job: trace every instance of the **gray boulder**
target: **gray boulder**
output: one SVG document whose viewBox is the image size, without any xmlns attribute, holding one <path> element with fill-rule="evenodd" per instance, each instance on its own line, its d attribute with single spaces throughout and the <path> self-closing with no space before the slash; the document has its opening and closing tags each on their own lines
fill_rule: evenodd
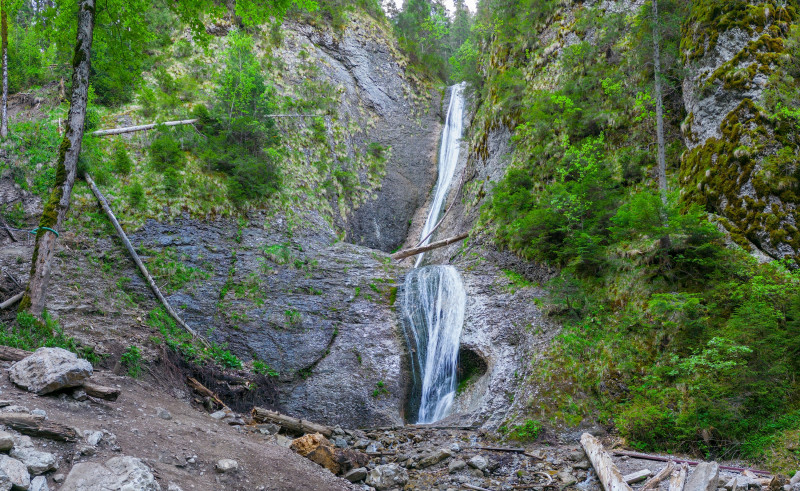
<svg viewBox="0 0 800 491">
<path fill-rule="evenodd" d="M 30 487 L 30 476 L 26 466 L 18 460 L 2 455 L 0 458 L 0 471 L 6 475 L 12 486 L 16 488 L 27 489 Z"/>
<path fill-rule="evenodd" d="M 13 365 L 8 372 L 13 383 L 31 392 L 41 395 L 65 388 L 79 386 L 86 379 L 92 375 L 92 366 L 88 361 L 78 358 L 75 354 L 61 348 L 40 348 L 31 355 Z"/>
<path fill-rule="evenodd" d="M 480 455 L 476 455 L 467 462 L 468 465 L 473 468 L 481 471 L 485 470 L 488 466 L 488 462 L 486 458 Z"/>
<path fill-rule="evenodd" d="M 408 481 L 408 474 L 405 469 L 396 464 L 389 464 L 385 465 L 380 465 L 369 471 L 366 478 L 366 484 L 373 487 L 379 491 L 384 490 L 401 487 L 405 485 Z"/>
<path fill-rule="evenodd" d="M 466 462 L 462 460 L 458 459 L 454 460 L 449 463 L 448 468 L 449 473 L 455 473 L 466 468 Z"/>
<path fill-rule="evenodd" d="M 46 478 L 43 476 L 36 476 L 31 482 L 30 487 L 28 491 L 49 491 L 49 488 L 47 484 Z"/>
<path fill-rule="evenodd" d="M 15 458 L 23 463 L 31 474 L 36 476 L 58 468 L 56 458 L 53 454 L 36 450 L 31 448 L 14 448 L 10 453 L 11 457 Z"/>
<path fill-rule="evenodd" d="M 358 467 L 360 468 L 353 469 L 345 474 L 344 478 L 353 483 L 355 483 L 364 480 L 367 476 L 367 469 L 363 467 Z"/>
<path fill-rule="evenodd" d="M 6 452 L 10 450 L 14 446 L 14 442 L 13 435 L 5 431 L 0 431 L 0 452 Z"/>
<path fill-rule="evenodd" d="M 718 486 L 719 476 L 719 465 L 715 462 L 702 462 L 696 466 L 694 470 L 689 477 L 685 487 L 683 491 L 716 491 Z"/>
<path fill-rule="evenodd" d="M 418 465 L 420 469 L 432 466 L 452 456 L 452 452 L 448 449 L 440 449 L 435 451 L 421 460 Z"/>
<path fill-rule="evenodd" d="M 145 491 L 161 491 L 161 487 L 156 481 L 149 467 L 143 463 L 140 459 L 128 456 L 123 456 L 110 459 L 103 464 L 93 463 L 79 463 L 74 466 L 59 491 L 126 491 L 130 490 Z"/>
<path fill-rule="evenodd" d="M 239 465 L 237 461 L 232 459 L 220 459 L 216 464 L 215 468 L 217 472 L 222 473 L 228 473 L 237 471 L 239 469 Z"/>
</svg>

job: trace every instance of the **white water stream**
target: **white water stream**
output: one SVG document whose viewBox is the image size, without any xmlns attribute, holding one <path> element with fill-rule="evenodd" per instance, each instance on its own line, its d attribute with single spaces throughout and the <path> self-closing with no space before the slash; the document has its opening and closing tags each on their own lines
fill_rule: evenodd
<svg viewBox="0 0 800 491">
<path fill-rule="evenodd" d="M 448 415 L 456 394 L 457 368 L 460 337 L 464 319 L 466 303 L 466 293 L 460 275 L 454 267 L 438 265 L 418 268 L 423 258 L 422 254 L 417 257 L 414 269 L 405 278 L 403 307 L 405 336 L 411 355 L 411 367 L 414 384 L 412 391 L 412 401 L 419 397 L 417 423 L 432 423 Z M 433 202 L 421 235 L 423 245 L 429 243 L 431 234 L 438 221 L 452 183 L 459 154 L 464 104 L 461 85 L 452 86 L 450 102 L 442 135 L 437 182 Z"/>
</svg>

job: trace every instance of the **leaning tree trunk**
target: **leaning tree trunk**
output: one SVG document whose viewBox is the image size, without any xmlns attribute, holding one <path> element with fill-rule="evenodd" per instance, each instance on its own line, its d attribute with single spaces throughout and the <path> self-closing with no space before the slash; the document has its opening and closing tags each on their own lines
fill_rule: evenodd
<svg viewBox="0 0 800 491">
<path fill-rule="evenodd" d="M 658 184 L 662 202 L 665 206 L 667 203 L 667 184 L 665 154 L 665 146 L 664 125 L 662 84 L 661 77 L 660 40 L 658 2 L 657 0 L 653 0 L 653 33 L 654 67 L 655 97 L 657 124 L 658 166 Z"/>
<path fill-rule="evenodd" d="M 0 36 L 2 39 L 2 107 L 0 111 L 0 138 L 5 139 L 8 134 L 8 117 L 7 112 L 8 90 L 8 40 L 7 11 L 7 0 L 0 0 Z"/>
<path fill-rule="evenodd" d="M 56 184 L 51 193 L 40 220 L 32 259 L 30 279 L 28 287 L 20 305 L 20 309 L 26 309 L 40 317 L 45 305 L 46 291 L 49 280 L 52 259 L 58 234 L 69 208 L 71 194 L 77 171 L 77 163 L 81 148 L 88 97 L 91 49 L 95 14 L 95 0 L 80 0 L 78 15 L 77 38 L 73 62 L 71 103 L 64 137 L 60 146 L 56 170 Z"/>
</svg>

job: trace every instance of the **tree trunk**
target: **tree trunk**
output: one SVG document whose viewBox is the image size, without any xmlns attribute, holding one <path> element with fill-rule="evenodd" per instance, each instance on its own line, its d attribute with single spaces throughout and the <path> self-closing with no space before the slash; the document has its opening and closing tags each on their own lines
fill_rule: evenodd
<svg viewBox="0 0 800 491">
<path fill-rule="evenodd" d="M 584 433 L 580 440 L 585 452 L 593 466 L 605 491 L 631 491 L 631 487 L 624 481 L 623 477 L 609 455 L 604 449 L 602 444 L 593 436 L 588 433 Z"/>
<path fill-rule="evenodd" d="M 73 68 L 71 102 L 64 137 L 60 146 L 56 169 L 56 184 L 51 193 L 40 220 L 32 260 L 29 284 L 20 306 L 21 311 L 26 309 L 36 316 L 41 316 L 46 300 L 46 291 L 49 280 L 52 259 L 55 251 L 57 231 L 62 225 L 69 208 L 72 189 L 76 176 L 78 158 L 81 150 L 85 116 L 87 110 L 91 52 L 95 14 L 95 0 L 79 0 L 77 38 L 73 61 Z"/>
<path fill-rule="evenodd" d="M 660 49 L 660 32 L 658 6 L 658 0 L 653 0 L 653 38 L 654 60 L 654 73 L 657 126 L 658 158 L 658 184 L 662 202 L 665 206 L 667 203 L 667 184 L 665 154 L 664 120 L 663 113 L 663 102 L 661 74 Z"/>
<path fill-rule="evenodd" d="M 252 416 L 255 421 L 260 422 L 268 422 L 276 424 L 292 432 L 299 433 L 320 433 L 327 437 L 331 437 L 333 430 L 331 427 L 292 417 L 273 411 L 257 407 L 253 407 Z"/>
<path fill-rule="evenodd" d="M 0 0 L 0 36 L 2 40 L 2 107 L 0 111 L 0 137 L 4 140 L 8 137 L 8 117 L 7 112 L 8 90 L 8 40 L 7 11 L 7 0 Z"/>
<path fill-rule="evenodd" d="M 457 236 L 432 243 L 424 246 L 404 250 L 392 254 L 392 259 L 399 260 L 416 255 L 452 244 L 463 240 L 469 237 L 469 233 L 464 233 Z"/>
</svg>

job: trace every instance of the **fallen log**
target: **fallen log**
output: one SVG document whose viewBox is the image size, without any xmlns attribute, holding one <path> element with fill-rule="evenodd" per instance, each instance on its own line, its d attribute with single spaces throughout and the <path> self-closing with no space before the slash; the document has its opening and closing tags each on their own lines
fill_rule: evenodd
<svg viewBox="0 0 800 491">
<path fill-rule="evenodd" d="M 171 121 L 160 123 L 156 123 L 109 129 L 103 130 L 98 130 L 91 133 L 92 136 L 105 136 L 122 134 L 148 130 L 156 128 L 158 126 L 168 126 L 166 127 L 192 124 L 196 123 L 198 119 L 190 119 L 188 120 Z"/>
<path fill-rule="evenodd" d="M 399 260 L 426 252 L 452 244 L 463 240 L 469 237 L 469 233 L 464 233 L 457 236 L 446 239 L 422 246 L 404 250 L 393 254 L 391 256 L 394 260 Z"/>
<path fill-rule="evenodd" d="M 197 392 L 203 396 L 211 398 L 217 404 L 226 409 L 230 410 L 226 404 L 213 392 L 198 381 L 191 377 L 187 377 L 187 382 L 190 387 Z"/>
<path fill-rule="evenodd" d="M 598 439 L 588 433 L 584 433 L 581 438 L 581 443 L 595 470 L 601 483 L 606 491 L 632 491 L 631 487 L 625 482 L 620 472 L 614 464 L 609 454 L 604 450 L 603 446 Z"/>
<path fill-rule="evenodd" d="M 652 475 L 652 471 L 648 469 L 644 469 L 639 471 L 623 476 L 623 480 L 628 484 L 636 483 L 642 481 L 646 479 Z"/>
<path fill-rule="evenodd" d="M 5 346 L 0 346 L 0 361 L 11 361 L 16 362 L 21 360 L 32 354 L 32 352 L 16 348 Z"/>
<path fill-rule="evenodd" d="M 0 423 L 9 427 L 26 435 L 40 437 L 58 441 L 75 442 L 78 440 L 77 432 L 72 428 L 53 422 L 47 421 L 41 416 L 37 416 L 25 413 L 0 413 Z"/>
<path fill-rule="evenodd" d="M 257 407 L 253 407 L 252 416 L 255 421 L 259 423 L 267 422 L 276 424 L 292 432 L 299 433 L 320 433 L 329 438 L 333 433 L 333 429 L 327 426 L 292 417 L 273 411 Z"/>
<path fill-rule="evenodd" d="M 647 481 L 639 491 L 648 491 L 652 489 L 657 489 L 660 483 L 671 475 L 671 473 L 675 466 L 675 461 L 669 461 L 666 466 L 657 473 Z"/>
<path fill-rule="evenodd" d="M 181 327 L 202 343 L 205 347 L 210 348 L 208 341 L 198 335 L 195 330 L 188 326 L 171 306 L 162 294 L 160 290 L 142 262 L 110 208 L 105 198 L 99 190 L 90 175 L 87 172 L 84 176 L 91 189 L 101 206 L 107 216 L 112 223 L 120 239 L 157 298 L 164 307 L 167 312 L 177 323 Z"/>
<path fill-rule="evenodd" d="M 121 389 L 113 387 L 109 387 L 101 385 L 89 380 L 83 382 L 82 387 L 88 396 L 110 401 L 115 401 L 121 393 Z"/>
<path fill-rule="evenodd" d="M 501 452 L 518 453 L 524 454 L 527 451 L 523 448 L 516 448 L 494 447 L 474 447 L 474 448 L 482 450 Z"/>
<path fill-rule="evenodd" d="M 687 460 L 675 459 L 672 457 L 665 457 L 639 453 L 635 452 L 615 450 L 613 451 L 614 455 L 628 456 L 629 457 L 639 459 L 666 462 L 673 461 L 678 464 L 682 464 L 684 463 L 690 466 L 697 466 L 700 462 Z M 728 470 L 738 472 L 750 471 L 756 474 L 771 475 L 771 472 L 762 470 L 752 469 L 730 466 L 726 466 L 720 465 L 719 468 L 723 470 Z"/>
<path fill-rule="evenodd" d="M 682 463 L 679 469 L 675 469 L 671 474 L 669 486 L 669 491 L 682 491 L 685 484 L 688 471 L 688 466 L 686 463 Z"/>
<path fill-rule="evenodd" d="M 488 489 L 464 483 L 463 486 L 468 489 L 476 491 L 492 491 Z"/>
<path fill-rule="evenodd" d="M 5 301 L 1 303 L 0 304 L 0 310 L 9 308 L 10 307 L 15 304 L 21 300 L 24 294 L 24 291 L 23 291 L 11 297 Z"/>
</svg>

